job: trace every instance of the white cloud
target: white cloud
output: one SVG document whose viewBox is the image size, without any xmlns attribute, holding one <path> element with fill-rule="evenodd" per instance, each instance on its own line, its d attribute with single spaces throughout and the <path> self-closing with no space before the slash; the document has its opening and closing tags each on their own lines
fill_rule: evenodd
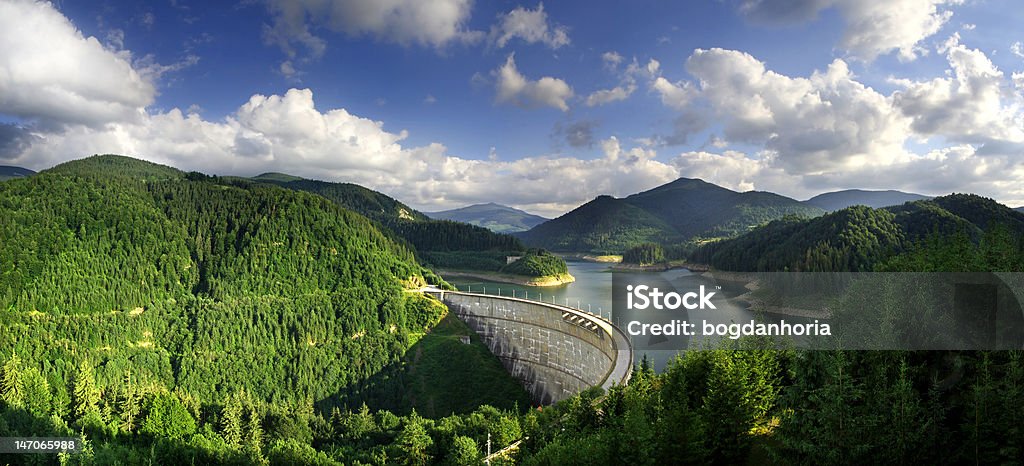
<svg viewBox="0 0 1024 466">
<path fill-rule="evenodd" d="M 416 207 L 447 208 L 493 199 L 549 215 L 560 214 L 600 194 L 626 195 L 676 179 L 677 169 L 656 159 L 654 150 L 622 147 L 614 137 L 601 142 L 602 156 L 586 160 L 570 157 L 526 157 L 515 160 L 473 160 L 449 155 L 444 145 L 435 143 L 417 147 L 403 147 L 407 132 L 387 132 L 382 123 L 354 115 L 343 109 L 317 110 L 310 90 L 293 89 L 282 95 L 254 95 L 232 115 L 220 121 L 205 121 L 197 114 L 186 115 L 177 110 L 147 115 L 141 121 L 114 123 L 97 129 L 75 124 L 60 131 L 32 134 L 10 149 L 16 153 L 0 156 L 7 163 L 39 169 L 94 153 L 122 153 L 186 169 L 210 173 L 251 175 L 265 171 L 280 171 L 318 179 L 354 182 L 389 194 Z"/>
<path fill-rule="evenodd" d="M 602 54 L 602 60 L 606 68 L 614 71 L 624 59 L 624 57 L 618 53 L 614 51 L 609 51 Z"/>
<path fill-rule="evenodd" d="M 569 109 L 566 100 L 573 96 L 573 92 L 570 86 L 563 80 L 551 77 L 545 77 L 532 81 L 519 73 L 514 60 L 514 54 L 509 54 L 506 63 L 492 73 L 496 78 L 495 86 L 496 90 L 496 103 L 511 103 L 523 107 L 530 108 L 549 106 L 565 111 Z"/>
<path fill-rule="evenodd" d="M 682 153 L 672 161 L 682 176 L 693 176 L 738 189 L 756 188 L 804 198 L 824 191 L 849 188 L 900 189 L 938 195 L 953 192 L 974 192 L 1000 199 L 1012 205 L 1024 204 L 1024 115 L 1024 73 L 1017 73 L 1007 79 L 982 52 L 962 46 L 956 34 L 937 48 L 945 54 L 950 68 L 945 77 L 928 80 L 890 79 L 900 89 L 887 96 L 859 82 L 842 60 L 835 60 L 828 68 L 805 77 L 786 76 L 767 69 L 764 64 L 746 53 L 720 49 L 694 51 L 685 64 L 697 85 L 682 81 L 666 89 L 693 87 L 690 104 L 681 108 L 680 118 L 685 120 L 697 105 L 707 106 L 731 143 L 754 146 L 753 153 L 692 151 Z M 922 154 L 906 150 L 908 141 L 925 142 L 936 148 Z"/>
<path fill-rule="evenodd" d="M 725 137 L 729 140 L 761 145 L 779 155 L 778 162 L 794 173 L 812 173 L 835 170 L 846 170 L 870 163 L 890 163 L 904 156 L 903 143 L 905 139 L 908 123 L 893 107 L 887 97 L 855 80 L 844 61 L 837 59 L 823 72 L 815 72 L 808 78 L 792 78 L 766 69 L 763 63 L 746 53 L 720 49 L 703 50 L 698 48 L 687 61 L 686 68 L 700 83 L 699 95 L 723 121 Z"/>
<path fill-rule="evenodd" d="M 544 9 L 543 3 L 539 3 L 536 9 L 532 10 L 518 6 L 510 12 L 499 16 L 499 22 L 490 29 L 490 40 L 500 48 L 504 48 L 511 39 L 518 38 L 530 44 L 541 42 L 552 49 L 557 49 L 570 43 L 567 27 L 561 25 L 549 24 L 548 16 Z"/>
<path fill-rule="evenodd" d="M 1010 96 L 1003 89 L 1009 85 L 1002 72 L 980 50 L 968 48 L 959 42 L 959 34 L 955 34 L 939 47 L 939 51 L 944 53 L 952 71 L 951 75 L 924 81 L 897 79 L 891 81 L 904 88 L 894 94 L 894 102 L 904 115 L 911 118 L 913 130 L 923 136 L 940 136 L 956 142 L 980 143 L 993 142 L 1024 142 L 1024 117 L 1021 113 L 1024 103 L 1020 95 Z"/>
<path fill-rule="evenodd" d="M 927 51 L 920 46 L 921 41 L 935 34 L 952 16 L 952 11 L 940 7 L 960 4 L 964 0 L 899 0 L 877 1 L 848 0 L 744 0 L 739 7 L 741 14 L 754 21 L 773 23 L 788 23 L 806 21 L 814 18 L 822 10 L 835 6 L 841 13 L 847 25 L 839 45 L 858 59 L 872 61 L 878 56 L 897 51 L 901 60 L 912 60 Z"/>
<path fill-rule="evenodd" d="M 472 0 L 440 0 L 429 2 L 414 0 L 268 0 L 267 6 L 274 19 L 273 25 L 264 28 L 264 38 L 269 43 L 278 45 L 292 61 L 300 55 L 297 46 L 302 47 L 310 58 L 320 58 L 326 49 L 327 41 L 311 32 L 317 27 L 325 27 L 332 31 L 354 36 L 368 35 L 378 40 L 403 45 L 417 45 L 441 48 L 453 43 L 478 41 L 482 36 L 482 32 L 469 30 L 465 24 L 469 21 Z"/>
<path fill-rule="evenodd" d="M 431 105 L 437 102 L 437 98 L 432 95 L 433 94 L 428 94 L 424 99 L 423 103 L 430 105 Z"/>
<path fill-rule="evenodd" d="M 666 79 L 659 76 L 653 82 L 651 86 L 660 96 L 662 103 L 667 106 L 680 110 L 686 108 L 696 95 L 696 90 L 691 83 L 682 81 L 675 83 L 671 83 Z M 649 63 L 648 69 L 652 69 Z M 655 65 L 655 72 L 657 68 Z"/>
<path fill-rule="evenodd" d="M 647 72 L 652 76 L 658 75 L 660 71 L 660 62 L 654 59 L 650 59 L 646 67 Z"/>
<path fill-rule="evenodd" d="M 128 120 L 138 118 L 144 107 L 152 103 L 156 92 L 153 82 L 132 68 L 130 53 L 108 50 L 94 37 L 86 37 L 49 3 L 25 0 L 0 1 L 0 113 L 50 123 L 76 123 L 99 125 L 112 121 Z"/>
<path fill-rule="evenodd" d="M 636 89 L 636 86 L 633 82 L 628 84 L 617 86 L 611 89 L 599 90 L 592 93 L 585 99 L 585 104 L 590 107 L 604 105 L 610 103 L 627 99 Z"/>
<path fill-rule="evenodd" d="M 1018 57 L 1024 58 L 1024 45 L 1021 41 L 1017 41 L 1012 44 L 1010 48 L 1011 52 Z"/>
</svg>

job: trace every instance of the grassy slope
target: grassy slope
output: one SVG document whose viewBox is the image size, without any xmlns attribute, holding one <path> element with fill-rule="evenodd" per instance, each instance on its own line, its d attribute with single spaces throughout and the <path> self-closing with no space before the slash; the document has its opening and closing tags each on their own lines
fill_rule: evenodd
<svg viewBox="0 0 1024 466">
<path fill-rule="evenodd" d="M 530 397 L 520 384 L 509 376 L 496 356 L 491 353 L 476 334 L 454 315 L 448 314 L 429 333 L 424 335 L 405 356 L 405 377 L 409 408 L 414 408 L 422 415 L 429 417 L 439 417 L 454 413 L 470 412 L 481 404 L 511 408 L 517 404 L 522 408 L 530 405 Z M 459 341 L 461 335 L 470 335 L 472 344 L 467 345 Z"/>
</svg>

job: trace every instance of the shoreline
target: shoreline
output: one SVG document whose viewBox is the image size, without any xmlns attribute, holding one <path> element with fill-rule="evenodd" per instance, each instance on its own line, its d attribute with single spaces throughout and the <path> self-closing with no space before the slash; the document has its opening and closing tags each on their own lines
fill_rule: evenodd
<svg viewBox="0 0 1024 466">
<path fill-rule="evenodd" d="M 606 263 L 615 264 L 620 263 L 622 259 L 622 255 L 600 255 L 584 253 L 558 252 L 554 252 L 552 253 L 564 259 L 568 259 L 585 262 L 602 263 Z"/>
<path fill-rule="evenodd" d="M 732 299 L 746 302 L 749 310 L 756 313 L 761 312 L 774 315 L 818 319 L 830 319 L 832 315 L 830 310 L 807 309 L 766 304 L 762 299 L 755 297 L 754 293 L 760 289 L 760 281 L 752 278 L 756 273 L 717 271 L 705 271 L 702 276 L 708 278 L 737 283 L 744 283 L 744 288 L 748 291 Z"/>
<path fill-rule="evenodd" d="M 670 270 L 685 269 L 695 273 L 706 273 L 708 269 L 707 265 L 687 263 L 683 261 L 670 261 L 661 263 L 648 265 L 632 264 L 626 264 L 620 263 L 612 266 L 608 269 L 613 272 L 662 272 Z"/>
<path fill-rule="evenodd" d="M 574 282 L 576 278 L 567 273 L 550 276 L 534 277 L 530 277 L 482 271 L 476 271 L 439 269 L 434 271 L 443 278 L 472 278 L 489 281 L 513 284 L 524 286 L 543 287 L 549 287 L 562 285 Z"/>
</svg>

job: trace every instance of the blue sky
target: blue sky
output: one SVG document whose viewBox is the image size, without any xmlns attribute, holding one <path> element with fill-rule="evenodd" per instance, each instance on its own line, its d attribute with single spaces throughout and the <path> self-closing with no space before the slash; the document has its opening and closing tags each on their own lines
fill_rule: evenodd
<svg viewBox="0 0 1024 466">
<path fill-rule="evenodd" d="M 849 188 L 898 189 L 933 194 L 973 191 L 1013 205 L 1024 204 L 1024 45 L 1024 8 L 1011 1 L 902 0 L 879 2 L 848 0 L 750 0 L 687 2 L 475 2 L 471 0 L 330 0 L 214 2 L 48 2 L 0 0 L 0 163 L 40 169 L 95 153 L 114 152 L 212 173 L 250 175 L 272 170 L 321 179 L 361 183 L 427 211 L 493 201 L 555 216 L 600 194 L 627 195 L 683 176 L 701 178 L 736 190 L 767 190 L 802 199 L 824 191 Z"/>
</svg>

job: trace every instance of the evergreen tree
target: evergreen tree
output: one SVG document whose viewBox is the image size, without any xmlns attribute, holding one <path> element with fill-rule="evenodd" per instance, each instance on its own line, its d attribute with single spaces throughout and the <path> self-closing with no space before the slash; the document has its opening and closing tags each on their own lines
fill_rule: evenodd
<svg viewBox="0 0 1024 466">
<path fill-rule="evenodd" d="M 3 375 L 0 387 L 0 397 L 10 408 L 17 408 L 22 406 L 24 402 L 24 395 L 22 383 L 22 378 L 21 359 L 14 353 L 5 363 L 3 367 Z"/>
<path fill-rule="evenodd" d="M 73 398 L 75 416 L 80 419 L 91 413 L 95 413 L 99 411 L 100 392 L 96 385 L 95 378 L 92 365 L 86 361 L 82 361 L 79 365 L 77 374 L 74 381 Z"/>
</svg>

